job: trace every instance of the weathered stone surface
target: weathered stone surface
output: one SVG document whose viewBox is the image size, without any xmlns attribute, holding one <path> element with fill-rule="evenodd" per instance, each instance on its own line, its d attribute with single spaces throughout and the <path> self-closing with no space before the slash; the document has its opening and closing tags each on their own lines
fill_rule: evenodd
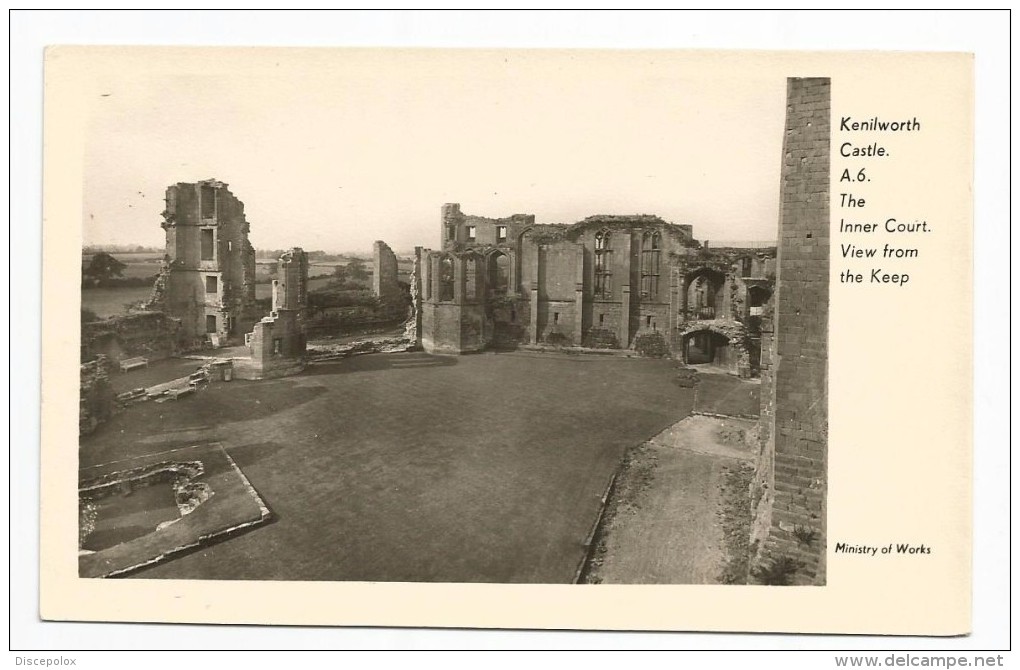
<svg viewBox="0 0 1020 670">
<path fill-rule="evenodd" d="M 103 422 L 109 418 L 115 407 L 116 396 L 109 382 L 108 367 L 110 363 L 106 356 L 100 355 L 93 360 L 81 365 L 80 376 L 80 398 L 79 435 L 85 435 L 91 433 Z"/>
<path fill-rule="evenodd" d="M 535 224 L 533 215 L 518 214 L 500 219 L 466 215 L 457 203 L 443 205 L 440 251 L 422 250 L 422 344 L 430 352 L 460 353 L 498 346 L 550 344 L 561 346 L 613 346 L 631 350 L 640 336 L 663 337 L 673 356 L 682 356 L 683 343 L 679 328 L 685 320 L 720 318 L 745 323 L 751 318 L 748 291 L 751 284 L 771 291 L 770 262 L 775 257 L 775 249 L 706 249 L 693 238 L 693 226 L 669 223 L 654 215 L 593 215 L 573 224 Z M 736 348 L 746 352 L 732 365 L 734 374 L 750 375 L 758 357 L 745 351 L 758 342 L 742 342 Z M 711 291 L 703 290 L 703 303 L 687 298 L 697 293 L 694 283 L 705 273 L 714 273 Z"/>
<path fill-rule="evenodd" d="M 827 354 L 829 247 L 829 79 L 825 78 L 788 79 L 788 100 L 781 187 L 781 214 L 775 294 L 761 317 L 762 367 L 760 436 L 761 446 L 751 492 L 753 512 L 751 573 L 761 581 L 782 579 L 794 584 L 825 584 L 827 457 Z"/>
<path fill-rule="evenodd" d="M 224 183 L 210 179 L 194 183 L 178 183 L 167 188 L 162 226 L 166 232 L 166 254 L 146 309 L 162 312 L 180 321 L 182 338 L 224 344 L 250 330 L 258 315 L 255 300 L 255 252 L 248 239 L 249 225 L 245 217 L 243 203 L 232 194 Z"/>
<path fill-rule="evenodd" d="M 88 361 L 102 354 L 113 362 L 142 355 L 152 361 L 173 356 L 185 348 L 187 341 L 182 335 L 181 322 L 160 312 L 139 312 L 82 324 L 81 336 L 82 358 Z"/>
<path fill-rule="evenodd" d="M 373 247 L 373 291 L 376 296 L 382 298 L 392 297 L 400 294 L 401 290 L 398 281 L 398 268 L 396 255 L 384 241 L 375 241 Z"/>
</svg>

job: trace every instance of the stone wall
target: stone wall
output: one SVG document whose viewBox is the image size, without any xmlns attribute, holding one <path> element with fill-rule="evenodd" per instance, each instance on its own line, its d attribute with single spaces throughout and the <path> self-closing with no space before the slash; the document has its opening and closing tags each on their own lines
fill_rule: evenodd
<svg viewBox="0 0 1020 670">
<path fill-rule="evenodd" d="M 509 346 L 542 343 L 632 349 L 638 336 L 661 338 L 672 355 L 681 357 L 679 329 L 685 319 L 729 319 L 738 327 L 749 318 L 745 276 L 764 272 L 773 249 L 729 248 L 721 252 L 710 251 L 694 239 L 692 226 L 672 224 L 654 215 L 594 215 L 573 224 L 535 224 L 532 214 L 493 219 L 464 214 L 456 202 L 442 206 L 442 252 L 424 251 L 421 273 L 425 303 L 482 304 L 484 318 L 480 329 L 475 322 L 458 329 L 449 323 L 456 310 L 427 308 L 431 315 L 422 320 L 423 343 L 427 350 L 465 351 L 461 344 L 481 333 L 483 345 Z M 710 303 L 717 311 L 686 313 L 691 282 L 708 271 L 716 278 Z M 733 353 L 734 373 L 752 374 L 745 341 L 740 352 Z M 452 263 L 453 288 L 439 280 L 440 263 Z M 505 256 L 508 262 L 505 281 L 496 263 Z M 470 285 L 479 290 L 464 289 L 464 278 L 474 262 Z M 475 319 L 473 309 L 460 312 L 466 318 Z M 437 298 L 444 285 L 447 295 Z"/>
<path fill-rule="evenodd" d="M 128 358 L 142 356 L 152 360 L 156 360 L 173 356 L 183 348 L 186 342 L 182 340 L 181 324 L 179 320 L 171 318 L 160 312 L 140 312 L 82 324 L 81 339 L 81 361 L 89 361 L 101 355 L 115 362 Z"/>
<path fill-rule="evenodd" d="M 415 349 L 421 347 L 422 325 L 422 247 L 416 247 L 411 273 L 409 277 L 410 313 L 405 324 L 405 332 L 404 336 Z"/>
<path fill-rule="evenodd" d="M 375 241 L 373 247 L 373 290 L 376 296 L 380 298 L 392 297 L 400 294 L 401 290 L 398 281 L 398 269 L 397 258 L 389 246 L 384 241 Z"/>
<path fill-rule="evenodd" d="M 825 584 L 827 460 L 827 342 L 828 328 L 830 84 L 827 78 L 788 79 L 786 128 L 783 149 L 776 283 L 771 318 L 763 319 L 762 335 L 761 444 L 752 491 L 753 512 L 751 576 L 762 583 Z"/>
<path fill-rule="evenodd" d="M 246 337 L 250 358 L 233 358 L 235 372 L 240 379 L 261 379 L 295 374 L 305 367 L 306 337 L 297 310 L 281 309 L 255 324 L 253 331 Z"/>
<path fill-rule="evenodd" d="M 114 409 L 115 395 L 109 381 L 108 368 L 111 362 L 104 356 L 100 356 L 95 359 L 81 365 L 80 372 L 80 401 L 79 432 L 80 436 L 93 432 L 100 424 L 108 419 Z"/>
<path fill-rule="evenodd" d="M 212 179 L 194 183 L 178 183 L 168 187 L 162 225 L 166 236 L 166 252 L 163 265 L 147 308 L 165 313 L 180 320 L 184 337 L 225 343 L 231 337 L 237 338 L 249 331 L 257 318 L 255 298 L 255 252 L 248 239 L 249 225 L 245 217 L 244 204 L 232 194 L 224 183 Z"/>
<path fill-rule="evenodd" d="M 278 259 L 277 268 L 277 279 L 273 280 L 272 311 L 284 309 L 296 310 L 299 314 L 299 320 L 303 321 L 306 317 L 308 288 L 308 255 L 300 248 L 296 247 L 287 251 Z"/>
</svg>

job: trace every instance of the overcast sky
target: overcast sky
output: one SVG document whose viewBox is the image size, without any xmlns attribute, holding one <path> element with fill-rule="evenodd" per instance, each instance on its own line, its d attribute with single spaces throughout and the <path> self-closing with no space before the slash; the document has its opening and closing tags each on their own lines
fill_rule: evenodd
<svg viewBox="0 0 1020 670">
<path fill-rule="evenodd" d="M 532 212 L 540 223 L 571 223 L 593 214 L 653 213 L 675 223 L 693 224 L 697 239 L 762 241 L 775 238 L 786 79 L 749 71 L 744 58 L 711 71 L 645 52 L 597 57 L 588 52 L 535 53 L 367 52 L 329 51 L 275 59 L 262 50 L 248 60 L 212 59 L 202 67 L 165 60 L 150 67 L 98 68 L 91 86 L 85 159 L 84 243 L 163 245 L 160 217 L 166 185 L 212 178 L 224 181 L 245 204 L 255 248 L 300 247 L 333 251 L 369 252 L 373 240 L 384 239 L 397 251 L 438 245 L 440 205 L 460 201 L 464 212 L 495 217 Z"/>
</svg>

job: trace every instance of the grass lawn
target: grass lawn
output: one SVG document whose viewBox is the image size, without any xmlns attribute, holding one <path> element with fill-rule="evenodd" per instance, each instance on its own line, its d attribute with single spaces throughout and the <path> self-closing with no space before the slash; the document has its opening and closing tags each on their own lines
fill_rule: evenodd
<svg viewBox="0 0 1020 670">
<path fill-rule="evenodd" d="M 143 578 L 185 578 L 569 583 L 584 555 L 584 542 L 597 516 L 602 493 L 628 447 L 648 439 L 692 411 L 693 392 L 673 384 L 673 364 L 668 361 L 519 353 L 437 357 L 422 353 L 370 355 L 314 366 L 298 377 L 267 381 L 219 383 L 176 403 L 145 403 L 118 415 L 83 442 L 79 457 L 85 466 L 218 439 L 273 511 L 275 521 L 245 534 L 138 573 Z"/>
<path fill-rule="evenodd" d="M 760 411 L 760 380 L 748 381 L 726 374 L 713 374 L 699 373 L 695 411 L 730 416 L 757 417 Z"/>
</svg>

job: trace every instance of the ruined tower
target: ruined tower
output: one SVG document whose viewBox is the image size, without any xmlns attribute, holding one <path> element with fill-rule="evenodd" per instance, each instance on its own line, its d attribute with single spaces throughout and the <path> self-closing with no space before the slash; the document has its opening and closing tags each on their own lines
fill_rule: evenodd
<svg viewBox="0 0 1020 670">
<path fill-rule="evenodd" d="M 250 331 L 257 318 L 255 303 L 255 252 L 248 239 L 249 225 L 245 218 L 243 203 L 232 194 L 224 183 L 210 179 L 194 183 L 178 183 L 167 188 L 163 227 L 166 232 L 166 251 L 163 268 L 157 281 L 149 306 L 181 320 L 183 338 L 207 339 L 217 347 Z"/>
<path fill-rule="evenodd" d="M 254 324 L 253 330 L 244 337 L 250 354 L 250 358 L 234 358 L 234 370 L 238 377 L 245 379 L 261 379 L 291 375 L 303 371 L 306 361 L 306 317 L 308 286 L 308 256 L 301 248 L 292 248 L 278 259 L 277 277 L 272 286 L 272 312 Z"/>
<path fill-rule="evenodd" d="M 775 293 L 763 316 L 760 448 L 752 490 L 752 578 L 766 583 L 825 584 L 827 459 L 827 352 L 829 264 L 829 168 L 830 80 L 826 78 L 792 78 L 788 80 L 786 125 L 781 176 L 779 238 Z"/>
<path fill-rule="evenodd" d="M 300 248 L 295 247 L 284 253 L 278 260 L 277 280 L 273 280 L 272 311 L 276 312 L 284 309 L 297 311 L 300 319 L 304 318 L 307 305 L 308 267 L 308 258 L 306 253 Z"/>
</svg>

